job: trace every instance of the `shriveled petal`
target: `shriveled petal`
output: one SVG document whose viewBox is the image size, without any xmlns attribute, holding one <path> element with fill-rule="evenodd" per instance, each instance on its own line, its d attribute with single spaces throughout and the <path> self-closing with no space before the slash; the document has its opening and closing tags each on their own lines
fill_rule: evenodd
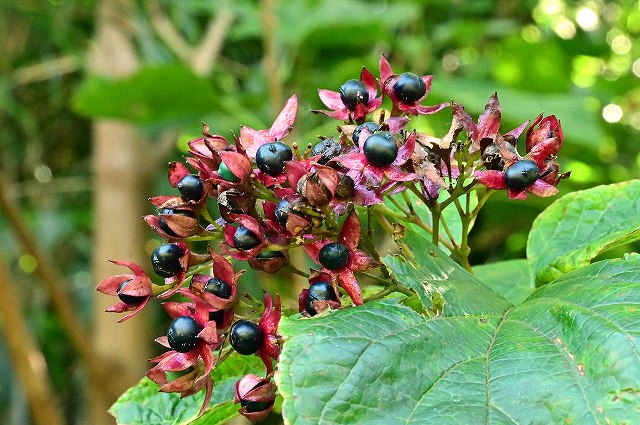
<svg viewBox="0 0 640 425">
<path fill-rule="evenodd" d="M 380 62 L 379 60 L 380 76 L 381 82 L 384 83 L 387 79 L 391 77 L 393 73 L 392 69 L 388 61 L 384 55 L 381 55 Z"/>
<path fill-rule="evenodd" d="M 400 132 L 406 125 L 410 120 L 407 116 L 401 116 L 399 117 L 392 117 L 386 120 L 385 123 L 389 128 L 389 132 L 396 134 Z"/>
<path fill-rule="evenodd" d="M 213 272 L 215 277 L 220 279 L 232 286 L 232 290 L 236 285 L 237 277 L 242 273 L 236 274 L 231 263 L 223 256 L 210 250 L 213 264 Z"/>
<path fill-rule="evenodd" d="M 322 114 L 331 118 L 339 120 L 348 120 L 350 115 L 349 116 L 349 112 L 346 109 L 333 111 L 323 110 L 312 110 L 311 112 L 315 113 L 316 114 Z"/>
<path fill-rule="evenodd" d="M 187 391 L 192 388 L 196 379 L 198 375 L 199 370 L 194 370 L 188 373 L 173 380 L 161 386 L 159 391 L 168 393 L 173 392 L 177 392 L 181 393 Z"/>
<path fill-rule="evenodd" d="M 341 285 L 345 290 L 356 306 L 357 305 L 362 305 L 363 301 L 361 291 L 356 278 L 351 270 L 346 269 L 338 275 L 338 279 Z"/>
<path fill-rule="evenodd" d="M 353 152 L 355 153 L 344 154 L 337 157 L 333 158 L 333 160 L 349 170 L 355 170 L 362 171 L 368 163 L 364 154 L 359 152 Z"/>
<path fill-rule="evenodd" d="M 444 109 L 449 106 L 449 103 L 445 102 L 442 103 L 437 105 L 430 106 L 420 105 L 415 105 L 415 109 L 417 112 L 417 114 L 428 115 L 436 113 Z"/>
<path fill-rule="evenodd" d="M 357 248 L 360 236 L 361 226 L 360 222 L 354 210 L 349 215 L 344 222 L 343 226 L 337 240 L 347 246 L 350 252 L 354 251 Z"/>
<path fill-rule="evenodd" d="M 522 190 L 521 191 L 512 189 L 507 189 L 508 198 L 511 199 L 523 200 L 527 199 L 526 191 Z"/>
<path fill-rule="evenodd" d="M 384 170 L 384 174 L 389 180 L 396 181 L 411 181 L 419 179 L 418 175 L 414 173 L 408 173 L 403 171 L 399 168 L 394 166 L 389 166 Z"/>
<path fill-rule="evenodd" d="M 118 303 L 110 306 L 105 309 L 105 312 L 121 313 L 126 311 L 130 311 L 136 307 L 137 306 L 130 305 L 123 302 Z"/>
<path fill-rule="evenodd" d="M 152 297 L 147 297 L 141 303 L 136 306 L 131 313 L 124 315 L 119 321 L 118 319 L 118 323 L 121 323 L 126 321 L 130 319 L 134 316 L 147 305 L 147 304 L 151 298 Z"/>
<path fill-rule="evenodd" d="M 432 85 L 433 77 L 432 75 L 426 75 L 421 77 L 422 81 L 425 83 L 426 89 L 425 94 L 415 103 L 419 103 L 426 97 L 430 90 Z"/>
<path fill-rule="evenodd" d="M 495 92 L 490 98 L 485 107 L 485 111 L 481 114 L 478 121 L 477 132 L 473 136 L 474 140 L 480 140 L 485 137 L 492 138 L 499 130 L 501 119 L 501 110 L 497 92 Z"/>
<path fill-rule="evenodd" d="M 132 262 L 123 260 L 109 260 L 111 263 L 129 268 L 136 276 L 146 276 L 146 274 L 142 268 L 136 264 Z"/>
<path fill-rule="evenodd" d="M 558 189 L 554 186 L 538 178 L 529 188 L 525 189 L 536 196 L 541 197 L 548 197 L 556 195 L 558 193 Z"/>
<path fill-rule="evenodd" d="M 198 352 L 203 360 L 204 364 L 204 370 L 201 375 L 196 381 L 196 384 L 204 380 L 209 378 L 210 373 L 213 368 L 214 362 L 214 356 L 211 347 L 204 344 L 199 344 L 198 348 Z"/>
<path fill-rule="evenodd" d="M 172 302 L 165 302 L 161 304 L 163 308 L 169 315 L 173 320 L 181 316 L 192 316 L 194 312 L 192 303 L 186 303 L 176 302 L 170 301 Z"/>
<path fill-rule="evenodd" d="M 374 77 L 372 73 L 364 66 L 361 71 L 360 77 L 360 81 L 364 84 L 368 92 L 368 96 L 370 101 L 376 98 L 377 94 L 377 85 Z"/>
<path fill-rule="evenodd" d="M 535 162 L 538 167 L 542 170 L 545 166 L 545 161 L 551 156 L 556 154 L 560 150 L 561 144 L 560 140 L 556 137 L 552 137 L 544 140 L 540 142 L 533 146 L 531 151 L 525 156 Z"/>
<path fill-rule="evenodd" d="M 328 90 L 324 89 L 319 89 L 318 94 L 320 98 L 324 105 L 331 109 L 335 111 L 341 111 L 346 110 L 346 106 L 344 105 L 338 92 Z"/>
<path fill-rule="evenodd" d="M 218 153 L 224 163 L 228 168 L 239 180 L 243 181 L 247 179 L 252 171 L 252 167 L 249 159 L 244 155 L 236 152 L 222 151 Z"/>
<path fill-rule="evenodd" d="M 287 161 L 285 164 L 285 172 L 289 183 L 293 188 L 297 187 L 298 182 L 303 176 L 307 174 L 308 171 L 303 165 L 296 161 Z"/>
<path fill-rule="evenodd" d="M 109 295 L 116 296 L 118 295 L 117 291 L 120 285 L 127 280 L 131 280 L 134 276 L 130 274 L 124 274 L 122 275 L 110 276 L 101 281 L 97 286 L 96 290 L 104 294 Z"/>
<path fill-rule="evenodd" d="M 319 178 L 327 189 L 329 190 L 332 196 L 334 196 L 340 178 L 336 170 L 332 168 L 326 166 L 320 165 L 316 165 L 314 168 Z"/>
<path fill-rule="evenodd" d="M 130 281 L 120 292 L 123 294 L 138 297 L 143 297 L 151 295 L 151 283 L 148 277 L 144 276 L 137 276 L 130 280 Z"/>
<path fill-rule="evenodd" d="M 367 188 L 363 185 L 357 185 L 354 189 L 354 195 L 353 199 L 354 203 L 362 206 L 366 206 L 375 205 L 383 202 L 381 194 L 371 189 Z"/>
<path fill-rule="evenodd" d="M 198 358 L 199 354 L 196 349 L 185 353 L 174 352 L 175 354 L 166 358 L 159 362 L 158 366 L 165 371 L 179 371 L 184 370 L 190 367 L 195 363 Z"/>
<path fill-rule="evenodd" d="M 274 304 L 271 295 L 265 292 L 263 301 L 265 308 L 258 325 L 265 335 L 275 335 L 281 316 L 281 303 L 279 295 L 276 295 Z"/>
<path fill-rule="evenodd" d="M 196 336 L 203 340 L 206 344 L 210 345 L 214 345 L 218 343 L 217 330 L 216 324 L 214 320 L 207 322 L 201 332 Z"/>
<path fill-rule="evenodd" d="M 380 264 L 368 256 L 364 251 L 360 250 L 356 250 L 351 252 L 349 256 L 349 262 L 347 267 L 353 271 L 360 272 L 371 270 L 375 268 L 380 267 Z"/>
<path fill-rule="evenodd" d="M 173 161 L 169 163 L 168 170 L 168 176 L 169 182 L 173 187 L 177 187 L 178 183 L 185 177 L 190 174 L 191 174 L 184 164 L 180 162 Z"/>
<path fill-rule="evenodd" d="M 476 171 L 474 174 L 475 179 L 489 188 L 499 190 L 506 189 L 507 187 L 504 175 L 501 171 L 493 170 L 486 170 L 484 171 Z"/>
<path fill-rule="evenodd" d="M 150 203 L 157 207 L 161 208 L 169 201 L 175 198 L 176 197 L 172 196 L 163 195 L 161 196 L 156 196 L 148 199 Z"/>
<path fill-rule="evenodd" d="M 525 121 L 519 126 L 505 134 L 506 135 L 510 135 L 514 137 L 516 139 L 520 136 L 526 127 L 528 125 L 529 121 Z"/>
<path fill-rule="evenodd" d="M 413 153 L 415 149 L 416 143 L 416 133 L 414 129 L 411 133 L 407 139 L 404 145 L 403 145 L 398 149 L 398 153 L 396 159 L 392 164 L 398 166 L 406 163 Z"/>
<path fill-rule="evenodd" d="M 259 147 L 266 143 L 270 142 L 265 136 L 256 130 L 250 127 L 242 126 L 240 132 L 240 143 L 242 147 L 250 158 L 255 158 L 256 153 Z"/>
<path fill-rule="evenodd" d="M 275 120 L 269 131 L 269 140 L 272 141 L 280 140 L 288 134 L 291 130 L 296 117 L 298 102 L 297 96 L 294 93 L 287 101 L 284 107 Z"/>
<path fill-rule="evenodd" d="M 290 213 L 287 218 L 286 229 L 294 236 L 298 236 L 308 228 L 311 224 L 309 221 L 295 214 Z"/>
<path fill-rule="evenodd" d="M 223 230 L 223 234 L 226 242 L 229 246 L 233 247 L 234 245 L 233 238 L 235 234 L 237 228 L 235 226 L 229 225 L 225 225 Z"/>
<path fill-rule="evenodd" d="M 463 106 L 452 101 L 452 111 L 454 119 L 464 128 L 466 132 L 470 137 L 474 137 L 477 131 L 477 127 L 470 115 L 465 111 Z"/>
</svg>

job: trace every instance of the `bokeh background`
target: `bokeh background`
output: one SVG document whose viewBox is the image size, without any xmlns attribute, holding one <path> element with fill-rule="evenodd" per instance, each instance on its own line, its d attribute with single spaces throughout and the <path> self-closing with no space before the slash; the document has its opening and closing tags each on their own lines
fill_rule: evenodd
<svg viewBox="0 0 640 425">
<path fill-rule="evenodd" d="M 436 75 L 427 104 L 455 99 L 476 117 L 493 91 L 498 91 L 503 110 L 503 132 L 542 112 L 560 117 L 566 140 L 559 159 L 564 171 L 571 170 L 571 180 L 561 182 L 561 193 L 638 177 L 640 166 L 640 1 L 487 0 L 428 1 L 300 0 L 0 0 L 0 420 L 1 424 L 106 424 L 115 422 L 105 412 L 118 394 L 141 378 L 148 367 L 144 359 L 160 353 L 151 340 L 165 331 L 169 319 L 151 308 L 143 316 L 116 327 L 116 316 L 100 313 L 111 300 L 94 292 L 97 281 L 123 271 L 103 261 L 112 258 L 128 258 L 148 267 L 148 255 L 160 242 L 140 219 L 153 211 L 147 197 L 175 192 L 166 182 L 166 164 L 183 156 L 187 141 L 199 135 L 201 120 L 209 124 L 213 133 L 229 137 L 243 125 L 267 129 L 288 96 L 297 92 L 301 104 L 293 138 L 303 145 L 335 132 L 336 122 L 308 112 L 322 106 L 317 96 L 317 88 L 337 89 L 345 80 L 358 77 L 362 65 L 377 73 L 380 54 L 386 53 L 394 69 Z M 522 257 L 532 220 L 552 199 L 511 202 L 500 192 L 487 204 L 472 233 L 472 264 Z M 415 126 L 438 137 L 449 128 L 450 112 L 415 119 Z M 269 288 L 294 297 L 292 276 L 269 278 L 256 274 Z"/>
</svg>

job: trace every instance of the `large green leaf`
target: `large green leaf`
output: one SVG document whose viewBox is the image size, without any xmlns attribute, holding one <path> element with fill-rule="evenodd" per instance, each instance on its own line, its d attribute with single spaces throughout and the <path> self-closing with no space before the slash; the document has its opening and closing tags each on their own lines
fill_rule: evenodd
<svg viewBox="0 0 640 425">
<path fill-rule="evenodd" d="M 280 329 L 286 339 L 275 380 L 284 399 L 283 412 L 286 423 L 295 424 L 464 424 L 640 424 L 640 359 L 635 340 L 640 334 L 640 255 L 622 260 L 608 260 L 565 275 L 560 280 L 537 290 L 527 301 L 502 313 L 428 319 L 392 300 L 374 302 L 309 319 L 291 318 L 284 320 Z"/>
<path fill-rule="evenodd" d="M 164 123 L 187 118 L 192 121 L 197 121 L 209 112 L 219 108 L 219 97 L 209 81 L 196 75 L 183 65 L 163 65 L 161 66 L 148 66 L 127 78 L 112 80 L 95 76 L 88 78 L 74 95 L 73 102 L 74 109 L 81 114 L 92 118 L 101 117 L 130 121 L 141 124 Z"/>
<path fill-rule="evenodd" d="M 516 259 L 486 264 L 473 267 L 474 275 L 484 282 L 496 292 L 513 304 L 519 304 L 525 300 L 534 290 L 534 286 L 531 274 L 528 260 L 522 259 Z"/>
<path fill-rule="evenodd" d="M 225 423 L 229 419 L 238 415 L 239 406 L 233 404 L 233 398 L 235 383 L 243 376 L 248 373 L 262 373 L 264 368 L 260 360 L 256 357 L 233 355 L 215 369 L 213 373 L 213 377 L 215 384 L 213 394 L 205 413 L 198 419 L 197 415 L 203 402 L 204 390 L 193 396 L 181 399 L 178 393 L 161 393 L 157 385 L 145 377 L 137 384 L 121 395 L 111 408 L 110 412 L 116 419 L 118 425 L 212 425 Z"/>
<path fill-rule="evenodd" d="M 527 244 L 527 256 L 530 260 L 533 274 L 537 285 L 542 285 L 560 276 L 561 274 L 583 266 L 601 252 L 619 245 L 640 239 L 640 179 L 627 182 L 597 187 L 590 189 L 571 193 L 557 200 L 534 220 Z"/>
<path fill-rule="evenodd" d="M 431 308 L 434 295 L 445 300 L 443 314 L 449 316 L 501 313 L 511 306 L 507 301 L 498 295 L 485 284 L 456 263 L 427 239 L 411 229 L 407 229 L 405 236 L 403 240 L 412 251 L 413 258 L 407 255 L 401 255 L 389 256 L 383 259 L 394 278 L 403 285 L 412 289 L 417 293 L 425 308 Z"/>
</svg>

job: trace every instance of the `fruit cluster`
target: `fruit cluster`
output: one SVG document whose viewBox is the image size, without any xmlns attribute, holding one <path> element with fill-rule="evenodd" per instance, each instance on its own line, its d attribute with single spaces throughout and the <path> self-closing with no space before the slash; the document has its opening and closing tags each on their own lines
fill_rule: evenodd
<svg viewBox="0 0 640 425">
<path fill-rule="evenodd" d="M 527 192 L 539 196 L 554 195 L 558 181 L 568 175 L 559 173 L 556 157 L 562 143 L 562 128 L 555 116 L 537 117 L 526 133 L 526 155 L 520 156 L 515 143 L 527 127 L 528 122 L 505 134 L 499 132 L 501 112 L 496 93 L 491 97 L 477 123 L 455 102 L 426 106 L 422 104 L 432 85 L 432 76 L 420 76 L 410 73 L 394 74 L 385 56 L 380 59 L 379 79 L 364 67 L 359 78 L 345 82 L 337 91 L 319 90 L 320 99 L 329 109 L 312 111 L 342 121 L 336 134 L 321 138 L 302 153 L 289 135 L 294 126 L 298 103 L 295 95 L 290 97 L 270 129 L 260 130 L 242 126 L 232 142 L 203 128 L 203 137 L 190 141 L 187 163 L 171 162 L 168 171 L 169 182 L 180 194 L 150 198 L 158 213 L 144 219 L 164 241 L 151 255 L 152 270 L 165 281 L 156 286 L 139 265 L 124 261 L 112 261 L 130 269 L 131 273 L 108 277 L 96 289 L 120 300 L 106 311 L 127 313 L 120 321 L 130 319 L 152 299 L 164 300 L 162 306 L 173 319 L 165 335 L 155 340 L 170 350 L 150 361 L 156 364 L 146 375 L 164 390 L 187 396 L 206 388 L 205 408 L 214 387 L 209 372 L 234 351 L 242 355 L 258 355 L 265 364 L 266 376 L 247 375 L 237 383 L 235 396 L 243 415 L 257 421 L 268 415 L 275 399 L 275 386 L 271 381 L 282 344 L 276 330 L 281 316 L 280 298 L 264 293 L 264 310 L 250 297 L 238 297 L 238 281 L 243 272 L 236 272 L 228 259 L 246 261 L 252 269 L 272 273 L 282 270 L 306 276 L 310 285 L 299 294 L 299 312 L 307 318 L 328 309 L 339 309 L 349 298 L 356 306 L 366 302 L 360 285 L 372 281 L 383 288 L 367 299 L 377 299 L 396 291 L 411 296 L 411 291 L 395 282 L 381 262 L 373 238 L 376 223 L 393 236 L 395 229 L 387 220 L 388 214 L 397 220 L 420 225 L 433 233 L 434 242 L 439 243 L 440 210 L 474 190 L 482 194 L 482 203 L 495 189 L 506 189 L 509 198 L 524 199 Z M 452 112 L 451 129 L 442 138 L 407 129 L 410 115 L 429 115 L 449 107 Z M 289 250 L 303 248 L 318 268 L 306 273 L 289 262 Z M 410 199 L 417 199 L 433 212 L 434 221 L 429 225 L 421 222 Z M 453 257 L 465 266 L 469 248 L 452 240 L 449 246 Z M 193 252 L 193 241 L 211 241 L 207 253 Z M 472 220 L 478 211 L 461 211 L 462 220 Z M 208 211 L 212 203 L 218 208 L 219 216 L 213 219 Z M 391 101 L 390 113 L 381 108 L 385 97 Z M 167 372 L 182 372 L 171 381 Z M 178 294 L 180 301 L 164 301 Z M 449 196 L 440 201 L 443 191 Z"/>
</svg>

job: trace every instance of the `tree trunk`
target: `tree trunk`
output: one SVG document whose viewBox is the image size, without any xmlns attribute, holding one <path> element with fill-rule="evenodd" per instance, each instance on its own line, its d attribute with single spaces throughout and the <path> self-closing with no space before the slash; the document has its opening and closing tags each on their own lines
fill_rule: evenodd
<svg viewBox="0 0 640 425">
<path fill-rule="evenodd" d="M 143 251 L 145 231 L 141 218 L 145 210 L 144 201 L 145 175 L 139 162 L 145 163 L 142 156 L 141 137 L 135 126 L 121 122 L 97 119 L 93 124 L 94 220 L 93 273 L 95 283 L 109 275 L 125 273 L 129 270 L 106 263 L 107 259 L 127 259 L 148 268 L 148 258 Z M 148 317 L 142 314 L 122 324 L 117 324 L 118 316 L 104 313 L 104 309 L 118 300 L 97 293 L 94 299 L 94 318 L 93 337 L 96 350 L 105 360 L 105 368 L 123 391 L 138 381 L 148 369 L 145 359 L 149 357 L 151 337 L 149 333 Z M 128 36 L 135 2 L 128 0 L 102 0 L 97 7 L 95 44 L 89 58 L 90 73 L 112 77 L 122 77 L 134 72 L 140 65 L 133 45 Z M 115 400 L 107 400 L 95 389 L 91 392 L 90 423 L 94 425 L 113 424 L 115 420 L 107 414 L 107 410 Z"/>
</svg>

